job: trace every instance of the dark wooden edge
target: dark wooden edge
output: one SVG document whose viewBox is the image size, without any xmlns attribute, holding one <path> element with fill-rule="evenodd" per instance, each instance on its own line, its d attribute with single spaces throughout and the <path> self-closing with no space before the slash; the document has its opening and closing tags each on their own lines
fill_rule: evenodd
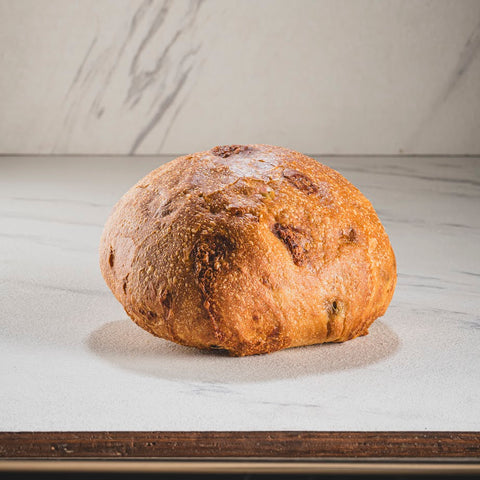
<svg viewBox="0 0 480 480">
<path fill-rule="evenodd" d="M 241 431 L 235 432 L 0 432 L 0 458 L 177 458 L 181 457 L 198 458 L 324 458 L 448 458 L 480 459 L 480 432 L 304 432 L 272 431 L 264 432 Z"/>
</svg>

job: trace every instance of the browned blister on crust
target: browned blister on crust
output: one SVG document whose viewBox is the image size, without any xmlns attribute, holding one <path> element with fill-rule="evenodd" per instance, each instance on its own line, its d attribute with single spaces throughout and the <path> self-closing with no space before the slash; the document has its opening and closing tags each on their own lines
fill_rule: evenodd
<svg viewBox="0 0 480 480">
<path fill-rule="evenodd" d="M 392 298 L 396 282 L 395 257 L 387 235 L 370 202 L 339 173 L 302 154 L 283 148 L 264 145 L 230 145 L 178 158 L 150 173 L 127 192 L 115 207 L 105 227 L 100 244 L 100 267 L 105 280 L 130 317 L 140 326 L 154 335 L 182 344 L 241 356 L 271 352 L 290 347 L 328 342 L 342 342 L 368 333 L 368 328 L 375 319 L 384 314 Z"/>
</svg>

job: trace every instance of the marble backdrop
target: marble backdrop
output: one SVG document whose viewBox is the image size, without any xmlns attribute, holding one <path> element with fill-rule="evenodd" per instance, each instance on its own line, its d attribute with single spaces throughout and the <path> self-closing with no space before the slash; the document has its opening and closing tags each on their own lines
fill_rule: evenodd
<svg viewBox="0 0 480 480">
<path fill-rule="evenodd" d="M 68 0 L 0 0 L 0 153 L 52 153 L 133 154 L 177 153 L 200 150 L 227 143 L 267 143 L 284 145 L 309 153 L 395 154 L 400 153 L 480 154 L 480 4 L 478 0 L 443 1 L 364 0 L 354 1 L 320 0 Z"/>
</svg>

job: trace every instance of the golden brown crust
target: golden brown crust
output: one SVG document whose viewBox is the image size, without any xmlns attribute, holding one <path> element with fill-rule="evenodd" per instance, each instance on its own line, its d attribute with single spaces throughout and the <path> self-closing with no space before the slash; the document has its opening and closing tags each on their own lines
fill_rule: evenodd
<svg viewBox="0 0 480 480">
<path fill-rule="evenodd" d="M 339 173 L 302 154 L 283 148 L 265 145 L 218 146 L 211 150 L 181 157 L 151 172 L 127 192 L 117 204 L 105 227 L 100 246 L 100 266 L 105 280 L 130 317 L 140 326 L 155 335 L 185 345 L 225 351 L 233 355 L 247 355 L 272 352 L 283 348 L 327 342 L 341 342 L 367 333 L 371 323 L 385 312 L 392 297 L 396 282 L 395 257 L 386 233 L 369 201 Z"/>
</svg>

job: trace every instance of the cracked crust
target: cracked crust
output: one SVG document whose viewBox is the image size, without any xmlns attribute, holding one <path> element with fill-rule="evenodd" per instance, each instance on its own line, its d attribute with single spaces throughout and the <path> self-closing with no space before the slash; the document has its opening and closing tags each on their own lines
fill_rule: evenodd
<svg viewBox="0 0 480 480">
<path fill-rule="evenodd" d="M 178 158 L 153 171 L 134 186 L 121 198 L 107 222 L 100 244 L 100 267 L 105 280 L 130 317 L 140 326 L 154 335 L 185 345 L 220 351 L 239 356 L 272 352 L 284 348 L 327 342 L 341 342 L 366 334 L 371 323 L 385 312 L 392 297 L 396 282 L 395 257 L 386 233 L 369 201 L 339 173 L 302 154 L 283 148 L 264 145 L 230 145 Z"/>
</svg>

